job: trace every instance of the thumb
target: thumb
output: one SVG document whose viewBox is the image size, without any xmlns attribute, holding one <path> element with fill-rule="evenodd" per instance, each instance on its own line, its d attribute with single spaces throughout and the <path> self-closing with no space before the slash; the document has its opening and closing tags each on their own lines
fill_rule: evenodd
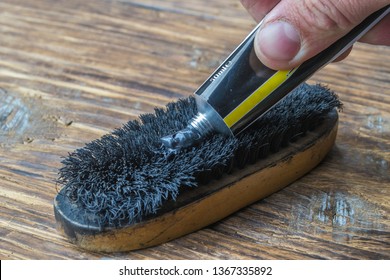
<svg viewBox="0 0 390 280">
<path fill-rule="evenodd" d="M 377 0 L 373 1 L 369 0 L 281 0 L 264 19 L 263 23 L 256 37 L 255 46 L 255 50 L 257 55 L 262 62 L 269 67 L 275 69 L 289 69 L 298 65 L 325 49 L 352 29 L 372 13 L 389 4 L 390 0 Z"/>
</svg>

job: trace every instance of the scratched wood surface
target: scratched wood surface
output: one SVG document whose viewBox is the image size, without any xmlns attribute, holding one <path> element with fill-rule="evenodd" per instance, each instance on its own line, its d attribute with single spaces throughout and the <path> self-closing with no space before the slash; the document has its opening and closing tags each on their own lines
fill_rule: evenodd
<svg viewBox="0 0 390 280">
<path fill-rule="evenodd" d="M 161 259 L 390 259 L 390 48 L 358 44 L 348 59 L 341 63 L 330 65 L 312 78 L 311 83 L 323 83 L 338 93 L 345 107 L 340 114 L 340 125 L 336 145 L 323 163 L 311 173 L 279 192 L 209 227 L 157 247 L 121 254 L 98 254 L 79 250 L 56 231 L 52 203 L 58 187 L 55 183 L 61 159 L 70 152 L 122 125 L 129 120 L 177 98 L 190 95 L 235 46 L 239 43 L 255 24 L 240 5 L 239 0 L 197 1 L 151 0 L 0 0 L 0 259 L 98 259 L 102 258 Z"/>
</svg>

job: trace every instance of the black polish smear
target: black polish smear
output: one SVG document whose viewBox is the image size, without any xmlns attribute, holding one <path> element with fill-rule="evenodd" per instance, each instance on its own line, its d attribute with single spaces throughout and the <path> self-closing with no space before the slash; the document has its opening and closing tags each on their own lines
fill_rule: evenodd
<svg viewBox="0 0 390 280">
<path fill-rule="evenodd" d="M 169 149 L 176 150 L 190 147 L 199 144 L 203 137 L 202 138 L 201 134 L 191 127 L 187 127 L 181 130 L 174 134 L 162 137 L 161 141 L 164 146 Z"/>
</svg>

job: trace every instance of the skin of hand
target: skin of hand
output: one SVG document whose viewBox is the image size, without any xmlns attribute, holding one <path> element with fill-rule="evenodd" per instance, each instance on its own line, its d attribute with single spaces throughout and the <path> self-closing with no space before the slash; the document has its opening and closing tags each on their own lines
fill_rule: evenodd
<svg viewBox="0 0 390 280">
<path fill-rule="evenodd" d="M 358 24 L 372 13 L 390 4 L 390 0 L 241 0 L 243 5 L 257 22 L 263 19 L 262 25 L 257 33 L 254 46 L 256 54 L 265 65 L 276 70 L 290 69 L 299 65 L 303 62 L 317 54 L 346 34 Z M 390 45 L 390 13 L 385 18 L 367 33 L 360 41 L 373 44 Z M 343 59 L 349 54 L 349 50 L 337 60 Z"/>
</svg>

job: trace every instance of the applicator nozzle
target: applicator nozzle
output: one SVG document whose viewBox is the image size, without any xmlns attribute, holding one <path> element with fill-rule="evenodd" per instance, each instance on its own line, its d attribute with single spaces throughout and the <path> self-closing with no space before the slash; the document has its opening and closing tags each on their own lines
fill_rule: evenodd
<svg viewBox="0 0 390 280">
<path fill-rule="evenodd" d="M 176 150 L 193 146 L 199 143 L 213 131 L 213 128 L 203 113 L 198 113 L 189 123 L 185 128 L 179 131 L 174 134 L 165 136 L 161 138 L 161 141 L 165 147 L 170 148 L 168 149 Z"/>
</svg>

